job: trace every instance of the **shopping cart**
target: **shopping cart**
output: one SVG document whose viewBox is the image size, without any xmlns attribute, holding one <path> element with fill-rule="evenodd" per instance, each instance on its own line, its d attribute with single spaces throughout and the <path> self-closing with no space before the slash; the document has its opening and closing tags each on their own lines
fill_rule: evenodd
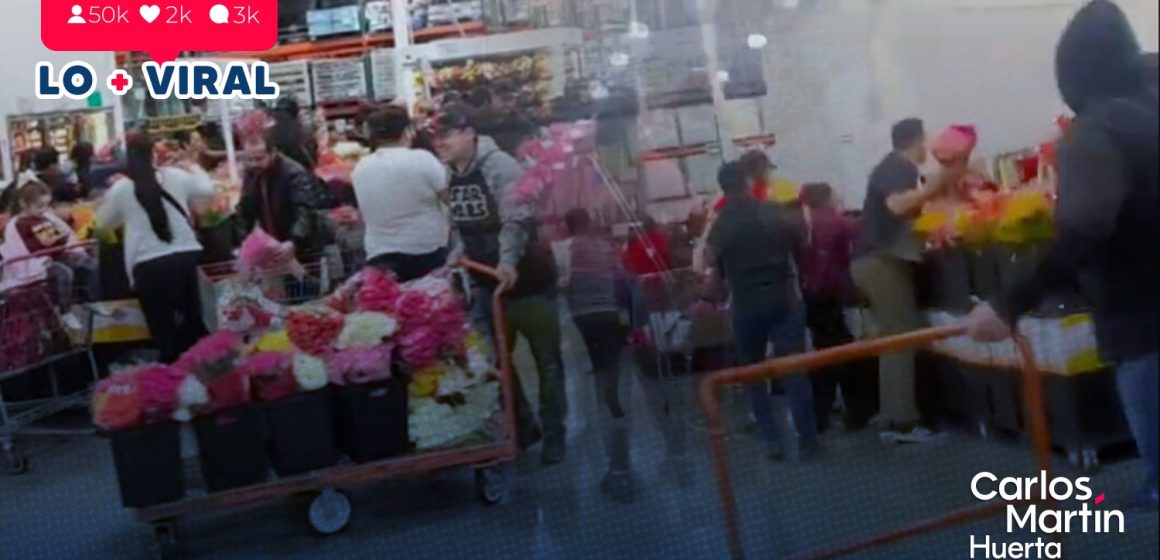
<svg viewBox="0 0 1160 560">
<path fill-rule="evenodd" d="M 18 476 L 28 469 L 28 460 L 15 446 L 14 439 L 17 434 L 71 435 L 79 432 L 70 430 L 33 430 L 28 427 L 67 408 L 88 406 L 92 384 L 99 376 L 93 349 L 93 318 L 99 307 L 92 303 L 97 299 L 98 253 L 95 243 L 85 243 L 42 251 L 0 262 L 0 443 L 4 456 L 4 468 L 7 473 Z M 64 378 L 58 366 L 66 359 L 85 357 L 90 378 L 79 380 Z M 5 391 L 13 389 L 15 383 L 24 383 L 27 398 L 19 400 L 6 399 Z M 49 384 L 46 389 L 35 386 L 45 381 Z M 77 385 L 82 387 L 69 389 L 68 385 Z"/>
<path fill-rule="evenodd" d="M 308 497 L 307 521 L 321 535 L 334 534 L 346 526 L 351 516 L 351 502 L 341 490 L 393 478 L 418 475 L 459 467 L 473 467 L 478 498 L 486 505 L 495 505 L 505 498 L 508 488 L 508 471 L 501 467 L 518 457 L 511 358 L 507 351 L 499 353 L 499 366 L 496 377 L 500 384 L 501 409 L 485 428 L 493 436 L 490 440 L 461 447 L 424 451 L 366 463 L 343 463 L 317 471 L 223 491 L 208 493 L 188 493 L 182 500 L 137 509 L 140 520 L 153 524 L 156 539 L 163 557 L 178 553 L 176 523 L 178 519 L 198 514 L 254 506 L 300 496 Z M 495 337 L 498 348 L 506 348 L 506 321 L 501 292 L 497 291 L 493 296 Z M 496 270 L 464 259 L 460 264 L 462 268 L 499 278 Z M 285 301 L 298 301 L 304 294 L 290 290 Z M 230 277 L 224 274 L 217 277 L 218 284 Z"/>
<path fill-rule="evenodd" d="M 689 268 L 638 276 L 633 287 L 633 325 L 643 336 L 642 349 L 638 350 L 642 369 L 655 373 L 654 377 L 668 377 L 674 375 L 673 358 L 678 356 L 685 374 L 693 374 L 696 355 L 698 351 L 720 351 L 722 357 L 727 357 L 732 339 L 728 313 L 720 304 L 709 279 Z"/>
<path fill-rule="evenodd" d="M 345 249 L 338 245 L 331 245 L 319 253 L 301 258 L 303 262 L 253 273 L 243 273 L 240 263 L 234 260 L 200 266 L 198 272 L 204 321 L 210 330 L 215 330 L 229 323 L 228 311 L 220 307 L 222 302 L 242 299 L 266 305 L 272 313 L 276 308 L 304 303 L 320 298 L 361 270 L 365 258 L 360 247 Z"/>
<path fill-rule="evenodd" d="M 928 346 L 935 342 L 964 335 L 967 327 L 958 325 L 926 329 L 905 334 L 862 341 L 814 352 L 770 360 L 762 363 L 718 371 L 701 380 L 698 390 L 699 399 L 706 418 L 724 516 L 730 557 L 734 560 L 742 560 L 746 557 L 741 536 L 739 514 L 727 459 L 726 434 L 717 388 L 753 383 L 806 371 L 815 373 L 820 368 L 885 354 L 896 350 Z M 1010 502 L 993 502 L 959 510 L 895 530 L 795 556 L 804 559 L 826 559 L 840 557 L 937 530 L 1001 514 Z M 1042 379 L 1029 343 L 1024 337 L 1016 335 L 1014 341 L 1020 360 L 1023 392 L 1036 468 L 1051 475 L 1051 439 L 1043 393 Z M 1054 535 L 1058 543 L 1062 536 L 1061 532 Z"/>
</svg>

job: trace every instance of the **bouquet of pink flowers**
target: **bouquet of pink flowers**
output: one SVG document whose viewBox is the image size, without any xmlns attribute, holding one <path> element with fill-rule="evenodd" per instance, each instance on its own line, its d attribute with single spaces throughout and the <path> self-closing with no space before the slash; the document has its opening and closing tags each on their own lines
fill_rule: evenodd
<svg viewBox="0 0 1160 560">
<path fill-rule="evenodd" d="M 394 314 L 396 310 L 396 304 L 401 294 L 401 288 L 392 276 L 373 267 L 369 267 L 363 271 L 359 280 L 359 288 L 357 294 L 357 301 L 358 309 L 362 311 L 377 312 L 389 314 Z"/>
<path fill-rule="evenodd" d="M 151 364 L 140 368 L 129 374 L 136 376 L 140 404 L 145 422 L 151 422 L 169 419 L 178 407 L 180 398 L 179 391 L 181 386 L 188 377 L 188 373 L 173 367 L 157 364 Z"/>
<path fill-rule="evenodd" d="M 369 384 L 390 379 L 392 374 L 391 367 L 391 357 L 394 348 L 390 345 L 382 345 L 370 348 L 359 348 L 341 351 L 330 354 L 327 358 L 327 362 L 330 383 L 338 386 L 357 385 Z"/>
<path fill-rule="evenodd" d="M 299 276 L 305 272 L 295 258 L 294 245 L 290 242 L 280 242 L 258 227 L 242 242 L 239 253 L 239 271 L 244 275 L 259 273 L 272 273 L 277 272 Z"/>
<path fill-rule="evenodd" d="M 178 369 L 192 374 L 204 383 L 208 383 L 220 377 L 225 376 L 235 371 L 242 349 L 241 341 L 236 334 L 229 331 L 218 331 L 203 338 L 183 354 L 173 366 Z"/>
<path fill-rule="evenodd" d="M 250 388 L 254 399 L 263 402 L 270 402 L 280 400 L 290 396 L 298 392 L 298 383 L 293 374 L 291 358 L 289 354 L 269 352 L 259 352 L 251 355 L 240 367 L 241 375 L 250 379 Z"/>
</svg>

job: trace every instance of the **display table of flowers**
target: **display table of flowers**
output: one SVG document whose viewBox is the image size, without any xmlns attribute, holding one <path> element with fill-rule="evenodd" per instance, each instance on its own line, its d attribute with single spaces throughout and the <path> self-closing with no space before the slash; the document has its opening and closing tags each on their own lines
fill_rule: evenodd
<svg viewBox="0 0 1160 560">
<path fill-rule="evenodd" d="M 928 204 L 914 223 L 914 230 L 926 243 L 920 290 L 931 326 L 958 324 L 977 301 L 990 299 L 1034 270 L 1053 235 L 1054 179 L 1049 159 L 1040 151 L 1016 155 L 998 163 L 1000 175 L 1019 182 L 1011 187 L 997 185 Z M 1043 304 L 1019 322 L 1019 332 L 1030 340 L 1038 369 L 1045 377 L 1045 389 L 1055 443 L 1068 449 L 1070 460 L 1088 469 L 1097 465 L 1098 448 L 1128 440 L 1128 433 L 1119 408 L 1105 405 L 1115 401 L 1114 381 L 1108 364 L 1100 360 L 1091 317 L 1078 288 L 1045 296 Z M 937 403 L 937 414 L 972 423 L 984 434 L 997 430 L 1017 433 L 1024 428 L 1018 357 L 1011 341 L 983 346 L 962 337 L 933 344 L 921 367 L 933 373 L 925 384 Z"/>
</svg>

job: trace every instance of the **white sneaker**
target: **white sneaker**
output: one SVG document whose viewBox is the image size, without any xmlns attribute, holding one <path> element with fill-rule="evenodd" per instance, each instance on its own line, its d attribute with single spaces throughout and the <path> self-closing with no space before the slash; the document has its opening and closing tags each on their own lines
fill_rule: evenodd
<svg viewBox="0 0 1160 560">
<path fill-rule="evenodd" d="M 915 427 L 907 432 L 893 432 L 893 439 L 895 443 L 904 444 L 917 444 L 926 443 L 939 438 L 944 434 L 934 432 L 926 428 L 920 427 Z"/>
</svg>

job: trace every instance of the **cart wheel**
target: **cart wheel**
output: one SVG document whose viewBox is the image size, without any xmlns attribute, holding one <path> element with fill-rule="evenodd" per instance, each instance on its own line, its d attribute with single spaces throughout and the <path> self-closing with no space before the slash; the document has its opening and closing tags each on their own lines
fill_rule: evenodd
<svg viewBox="0 0 1160 560">
<path fill-rule="evenodd" d="M 990 432 L 988 427 L 985 422 L 979 422 L 977 426 L 978 433 L 981 439 L 986 440 L 990 438 Z"/>
<path fill-rule="evenodd" d="M 1081 451 L 1077 448 L 1072 447 L 1067 449 L 1067 455 L 1069 464 L 1074 467 L 1081 467 Z"/>
<path fill-rule="evenodd" d="M 475 480 L 477 493 L 479 498 L 484 504 L 489 506 L 499 504 L 506 498 L 509 487 L 509 482 L 508 477 L 504 471 L 497 467 L 484 467 L 475 470 Z"/>
<path fill-rule="evenodd" d="M 4 467 L 5 471 L 8 475 L 15 476 L 21 475 L 26 473 L 28 469 L 28 461 L 26 456 L 14 449 L 9 449 L 4 452 L 5 458 L 5 462 Z"/>
<path fill-rule="evenodd" d="M 153 525 L 155 541 L 156 541 L 158 557 L 162 560 L 173 560 L 181 557 L 180 545 L 176 530 L 176 525 L 171 522 L 160 522 Z"/>
<path fill-rule="evenodd" d="M 325 536 L 334 534 L 345 528 L 349 523 L 351 517 L 352 507 L 349 498 L 341 492 L 331 489 L 326 489 L 321 492 L 311 501 L 308 511 L 308 520 L 312 528 L 318 533 Z"/>
</svg>

